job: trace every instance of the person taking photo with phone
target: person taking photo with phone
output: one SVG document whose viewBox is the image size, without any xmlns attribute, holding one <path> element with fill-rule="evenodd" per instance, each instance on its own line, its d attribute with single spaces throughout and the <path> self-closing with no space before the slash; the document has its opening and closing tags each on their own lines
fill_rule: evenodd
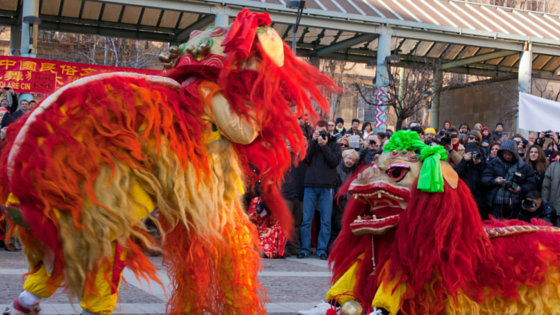
<svg viewBox="0 0 560 315">
<path fill-rule="evenodd" d="M 516 218 L 521 208 L 521 204 L 522 196 L 536 188 L 535 176 L 532 168 L 517 156 L 517 144 L 512 140 L 506 140 L 502 144 L 497 154 L 497 158 L 490 161 L 483 173 L 482 178 L 482 184 L 488 187 L 490 191 L 487 196 L 487 204 L 490 209 L 490 215 L 497 219 L 504 218 L 510 219 Z"/>
<path fill-rule="evenodd" d="M 525 199 L 522 201 L 521 205 L 522 209 L 516 219 L 531 223 L 531 219 L 538 219 L 546 221 L 552 223 L 555 227 L 557 224 L 557 214 L 555 209 L 551 206 L 543 202 L 540 192 L 537 190 L 533 190 L 528 192 Z"/>
</svg>

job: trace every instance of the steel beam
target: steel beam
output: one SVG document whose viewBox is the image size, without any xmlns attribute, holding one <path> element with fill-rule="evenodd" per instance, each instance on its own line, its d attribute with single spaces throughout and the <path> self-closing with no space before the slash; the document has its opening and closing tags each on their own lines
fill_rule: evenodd
<svg viewBox="0 0 560 315">
<path fill-rule="evenodd" d="M 88 26 L 93 26 L 114 28 L 134 30 L 159 32 L 166 33 L 175 33 L 176 30 L 172 28 L 159 27 L 136 24 L 132 24 L 113 22 L 98 20 L 82 19 L 66 17 L 61 17 L 50 15 L 40 15 L 41 20 L 44 21 L 58 22 L 72 24 L 82 24 Z"/>
<path fill-rule="evenodd" d="M 43 22 L 41 25 L 41 29 L 46 30 L 72 33 L 87 34 L 91 34 L 105 36 L 126 38 L 142 40 L 147 40 L 163 42 L 172 42 L 174 37 L 174 36 L 170 34 L 147 32 L 132 30 L 109 28 L 93 26 L 70 24 L 50 22 Z M 4 24 L 4 20 L 0 18 L 0 24 Z"/>
<path fill-rule="evenodd" d="M 316 56 L 319 57 L 324 55 L 351 47 L 358 44 L 372 40 L 380 36 L 377 34 L 364 34 L 362 35 L 358 35 L 350 39 L 344 40 L 333 45 L 327 46 L 316 51 Z"/>
<path fill-rule="evenodd" d="M 448 69 L 467 65 L 475 63 L 479 63 L 484 61 L 491 60 L 498 58 L 505 57 L 513 55 L 520 53 L 516 51 L 497 51 L 495 52 L 489 53 L 462 59 L 457 60 L 447 63 L 441 65 L 441 69 L 444 70 Z"/>
<path fill-rule="evenodd" d="M 560 56 L 560 40 L 484 31 L 467 29 L 449 26 L 415 22 L 403 20 L 390 19 L 363 15 L 308 8 L 304 12 L 300 25 L 306 26 L 361 33 L 381 33 L 378 29 L 384 29 L 383 25 L 390 25 L 393 30 L 392 36 L 449 43 L 454 44 L 493 48 L 504 50 L 513 50 L 522 51 L 524 42 L 533 42 L 533 53 Z M 226 6 L 230 9 L 228 15 L 233 18 L 245 7 L 255 11 L 267 11 L 274 22 L 288 24 L 293 23 L 293 11 L 283 5 L 249 0 L 205 0 L 205 2 L 194 2 L 183 0 L 178 1 L 168 0 L 95 0 L 101 2 L 154 8 L 166 10 L 184 11 L 202 14 L 214 14 L 218 6 Z"/>
<path fill-rule="evenodd" d="M 173 41 L 178 43 L 182 43 L 187 41 L 189 37 L 191 32 L 195 30 L 199 30 L 204 28 L 213 22 L 214 22 L 215 16 L 213 15 L 207 15 L 193 23 L 184 29 L 176 35 Z"/>
</svg>

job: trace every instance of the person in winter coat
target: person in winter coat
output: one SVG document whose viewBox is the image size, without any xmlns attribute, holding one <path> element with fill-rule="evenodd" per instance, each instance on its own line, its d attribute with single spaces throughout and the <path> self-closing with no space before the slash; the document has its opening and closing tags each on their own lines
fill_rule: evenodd
<svg viewBox="0 0 560 315">
<path fill-rule="evenodd" d="M 451 145 L 446 145 L 444 146 L 448 152 L 448 158 L 447 162 L 455 169 L 461 160 L 465 152 L 464 146 L 459 143 L 459 133 L 455 127 L 450 127 L 449 131 L 451 140 Z"/>
<path fill-rule="evenodd" d="M 517 218 L 517 219 L 522 221 L 531 222 L 531 219 L 540 219 L 552 223 L 553 225 L 557 225 L 557 214 L 555 209 L 551 206 L 542 201 L 541 195 L 538 190 L 533 190 L 527 194 L 526 198 L 522 204 L 522 209 Z M 524 203 L 531 204 L 528 208 Z"/>
<path fill-rule="evenodd" d="M 370 122 L 364 122 L 362 126 L 362 137 L 363 139 L 367 139 L 369 135 L 374 133 L 372 126 Z"/>
<path fill-rule="evenodd" d="M 490 145 L 489 149 L 489 153 L 486 159 L 486 164 L 489 164 L 491 160 L 497 158 L 497 154 L 500 148 L 501 144 L 500 142 L 494 142 Z"/>
<path fill-rule="evenodd" d="M 560 214 L 560 161 L 556 161 L 551 164 L 546 171 L 545 176 L 543 183 L 541 192 L 542 198 L 544 202 L 551 205 L 557 212 L 557 214 Z"/>
<path fill-rule="evenodd" d="M 445 121 L 442 128 L 441 127 L 440 131 L 446 131 L 451 128 L 451 124 L 450 121 Z"/>
<path fill-rule="evenodd" d="M 535 176 L 537 191 L 541 192 L 546 170 L 547 170 L 549 164 L 547 159 L 545 153 L 541 147 L 537 145 L 534 145 L 529 148 L 528 153 L 525 158 L 525 162 L 530 165 L 534 172 Z"/>
<path fill-rule="evenodd" d="M 286 244 L 286 249 L 284 253 L 284 256 L 288 257 L 299 254 L 299 250 L 301 246 L 300 237 L 300 230 L 303 218 L 304 179 L 307 167 L 307 163 L 298 163 L 297 167 L 293 164 L 289 172 L 285 177 L 284 183 L 282 185 L 282 194 L 288 208 L 292 213 L 294 220 L 294 232 L 293 234 Z"/>
<path fill-rule="evenodd" d="M 342 160 L 337 169 L 337 181 L 336 194 L 338 194 L 340 187 L 346 183 L 353 175 L 359 162 L 359 154 L 354 150 L 347 150 L 342 153 Z M 349 197 L 347 193 L 346 195 L 334 198 L 333 203 L 333 208 L 331 220 L 331 233 L 328 248 L 330 253 L 331 246 L 338 236 L 342 228 L 341 224 L 342 218 Z"/>
<path fill-rule="evenodd" d="M 496 142 L 502 142 L 499 140 L 501 140 L 503 129 L 503 124 L 500 122 L 496 124 L 496 128 L 491 134 L 491 135 Z"/>
<path fill-rule="evenodd" d="M 465 154 L 455 170 L 459 176 L 467 185 L 471 191 L 477 205 L 482 220 L 488 219 L 488 206 L 486 202 L 487 190 L 482 184 L 482 175 L 486 167 L 485 159 L 480 149 L 476 143 L 467 143 L 465 149 Z"/>
<path fill-rule="evenodd" d="M 462 123 L 459 127 L 459 133 L 462 134 L 468 134 L 469 131 L 470 133 L 470 129 L 469 127 L 466 123 Z"/>
<path fill-rule="evenodd" d="M 359 128 L 360 121 L 357 119 L 352 119 L 352 124 L 351 129 L 346 132 L 346 135 L 357 135 L 361 137 L 363 136 L 363 134 L 361 130 Z"/>
<path fill-rule="evenodd" d="M 536 188 L 534 173 L 530 166 L 517 156 L 517 144 L 512 140 L 506 140 L 502 144 L 496 158 L 491 161 L 483 172 L 482 183 L 491 190 L 487 196 L 487 204 L 490 208 L 490 214 L 495 218 L 516 218 L 521 208 L 521 203 L 522 197 L 528 192 Z"/>
<path fill-rule="evenodd" d="M 300 231 L 301 239 L 301 246 L 297 258 L 305 258 L 310 255 L 311 239 L 311 226 L 314 216 L 317 203 L 319 202 L 319 208 L 321 225 L 317 245 L 317 254 L 321 260 L 327 260 L 327 248 L 330 237 L 331 227 L 332 202 L 337 181 L 337 173 L 336 169 L 342 159 L 341 146 L 336 141 L 336 137 L 327 137 L 327 123 L 321 119 L 317 124 L 312 139 L 308 141 L 307 155 L 304 161 L 309 165 L 305 174 L 304 186 L 303 219 Z"/>
<path fill-rule="evenodd" d="M 377 134 L 372 134 L 365 140 L 364 147 L 359 150 L 360 161 L 363 161 L 364 165 L 368 165 L 375 161 L 376 156 L 383 153 L 380 148 L 381 147 L 381 143 Z"/>
<path fill-rule="evenodd" d="M 337 139 L 341 139 L 339 138 L 346 134 L 347 131 L 346 130 L 344 127 L 344 120 L 340 117 L 336 119 L 335 124 L 335 135 L 337 135 Z"/>
<path fill-rule="evenodd" d="M 488 127 L 482 127 L 481 133 L 482 135 L 482 139 L 480 143 L 480 146 L 483 151 L 487 157 L 489 155 L 489 151 L 490 143 L 491 145 L 494 141 L 493 137 L 491 136 L 490 131 Z"/>
</svg>

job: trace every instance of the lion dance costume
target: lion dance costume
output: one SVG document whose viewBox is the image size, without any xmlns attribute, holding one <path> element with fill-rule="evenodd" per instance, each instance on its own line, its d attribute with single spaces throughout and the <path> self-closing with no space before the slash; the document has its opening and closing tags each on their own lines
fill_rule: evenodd
<svg viewBox="0 0 560 315">
<path fill-rule="evenodd" d="M 214 27 L 192 33 L 188 42 L 178 47 L 173 68 L 163 77 L 119 73 L 105 74 L 81 79 L 61 89 L 42 102 L 37 109 L 8 129 L 8 139 L 2 153 L 0 198 L 12 220 L 18 224 L 16 232 L 25 246 L 24 251 L 31 267 L 22 294 L 7 310 L 7 314 L 37 313 L 37 306 L 22 302 L 50 297 L 57 288 L 64 287 L 72 300 L 79 299 L 85 314 L 110 314 L 116 306 L 122 270 L 126 265 L 137 275 L 157 281 L 156 269 L 143 254 L 143 248 L 156 249 L 154 241 L 146 231 L 142 219 L 150 216 L 162 232 L 164 262 L 171 280 L 172 289 L 166 313 L 209 314 L 264 314 L 266 294 L 256 276 L 260 268 L 257 232 L 242 210 L 239 197 L 245 184 L 261 180 L 261 190 L 269 200 L 280 199 L 277 184 L 292 162 L 289 148 L 295 152 L 305 152 L 305 142 L 297 119 L 307 113 L 316 118 L 311 99 L 323 109 L 328 110 L 328 103 L 322 95 L 323 88 L 335 92 L 338 88 L 315 68 L 297 59 L 272 27 L 268 14 L 258 14 L 243 10 L 229 28 Z M 284 203 L 274 203 L 272 210 L 285 230 L 289 232 L 293 221 Z M 249 162 L 261 171 L 259 176 L 250 171 Z M 156 218 L 150 215 L 155 208 L 160 213 Z"/>
<path fill-rule="evenodd" d="M 560 230 L 543 221 L 532 220 L 531 224 L 515 220 L 502 221 L 494 220 L 482 222 L 469 189 L 446 162 L 446 150 L 440 146 L 426 146 L 414 131 L 399 131 L 392 136 L 383 153 L 372 165 L 367 166 L 344 188 L 353 196 L 346 209 L 343 220 L 343 228 L 330 258 L 330 263 L 333 268 L 333 285 L 327 296 L 327 300 L 339 299 L 339 305 L 356 299 L 345 292 L 351 291 L 378 314 L 560 314 Z"/>
</svg>

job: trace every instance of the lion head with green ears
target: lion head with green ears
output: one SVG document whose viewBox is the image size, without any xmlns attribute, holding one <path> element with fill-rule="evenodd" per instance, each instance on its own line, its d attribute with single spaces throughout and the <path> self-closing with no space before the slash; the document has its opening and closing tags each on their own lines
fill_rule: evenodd
<svg viewBox="0 0 560 315">
<path fill-rule="evenodd" d="M 364 212 L 360 215 L 350 224 L 352 231 L 355 235 L 376 234 L 383 234 L 397 225 L 400 216 L 408 206 L 410 189 L 418 177 L 417 188 L 422 191 L 435 193 L 444 191 L 444 179 L 454 190 L 457 186 L 458 175 L 447 163 L 447 152 L 443 147 L 438 145 L 430 146 L 423 143 L 417 133 L 412 131 L 398 131 L 391 138 L 384 148 L 384 153 L 378 157 L 372 165 L 361 172 L 355 180 L 350 184 L 349 192 L 353 197 L 366 205 Z"/>
</svg>

